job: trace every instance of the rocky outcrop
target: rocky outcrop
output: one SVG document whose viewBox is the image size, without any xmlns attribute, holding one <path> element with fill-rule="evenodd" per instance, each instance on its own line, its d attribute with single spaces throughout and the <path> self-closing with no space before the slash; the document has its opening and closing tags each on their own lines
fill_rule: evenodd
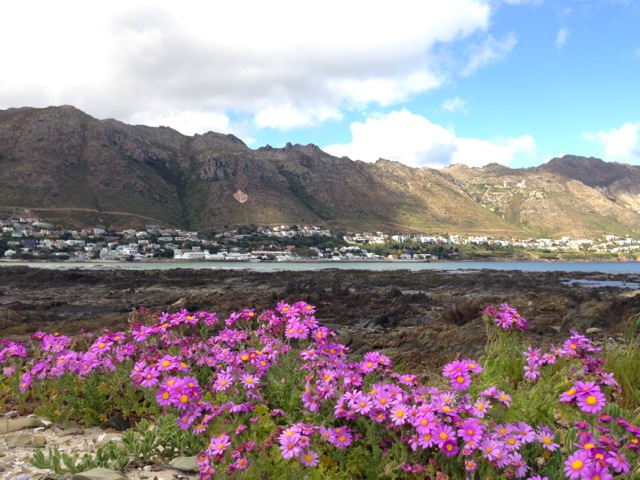
<svg viewBox="0 0 640 480">
<path fill-rule="evenodd" d="M 456 272 L 434 271 L 354 271 L 334 269 L 302 272 L 283 271 L 270 273 L 239 270 L 54 270 L 20 267 L 2 267 L 0 271 L 0 323 L 3 336 L 18 337 L 39 330 L 74 334 L 80 329 L 91 330 L 104 327 L 114 329 L 127 328 L 130 315 L 142 305 L 155 312 L 185 309 L 215 311 L 222 318 L 234 311 L 250 308 L 260 311 L 274 307 L 279 300 L 290 302 L 303 300 L 316 306 L 319 321 L 338 332 L 354 354 L 371 350 L 383 350 L 407 364 L 422 370 L 437 368 L 459 355 L 479 357 L 483 352 L 486 335 L 480 312 L 489 304 L 511 303 L 530 321 L 530 328 L 525 337 L 533 343 L 545 344 L 562 342 L 573 328 L 584 333 L 587 329 L 599 329 L 599 335 L 615 336 L 623 330 L 626 320 L 640 312 L 640 293 L 630 288 L 598 287 L 597 281 L 624 280 L 630 287 L 638 283 L 636 278 L 603 274 L 587 274 L 591 282 L 589 287 L 567 283 L 567 278 L 582 278 L 586 274 L 569 274 L 553 272 L 535 273 L 499 271 Z"/>
</svg>

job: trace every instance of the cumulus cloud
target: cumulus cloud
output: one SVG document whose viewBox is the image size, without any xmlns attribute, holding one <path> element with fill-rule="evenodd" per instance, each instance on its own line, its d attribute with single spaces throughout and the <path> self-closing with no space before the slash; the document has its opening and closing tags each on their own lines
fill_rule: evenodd
<svg viewBox="0 0 640 480">
<path fill-rule="evenodd" d="M 350 143 L 325 146 L 323 150 L 335 156 L 347 156 L 352 159 L 372 162 L 382 158 L 398 161 L 414 167 L 426 167 L 438 168 L 457 163 L 463 163 L 470 166 L 481 166 L 493 162 L 507 164 L 518 158 L 533 158 L 536 153 L 536 146 L 532 137 L 526 135 L 516 138 L 502 138 L 494 140 L 469 139 L 457 137 L 454 131 L 433 123 L 424 117 L 404 109 L 386 114 L 373 115 L 362 122 L 355 122 L 351 124 L 352 139 Z"/>
<path fill-rule="evenodd" d="M 329 108 L 322 106 L 317 107 L 311 106 L 306 106 L 302 108 L 289 103 L 284 105 L 272 105 L 256 113 L 255 118 L 255 122 L 258 127 L 262 128 L 266 127 L 284 130 L 290 130 L 295 128 L 311 126 L 331 119 L 336 120 L 342 120 L 342 115 L 338 110 Z"/>
<path fill-rule="evenodd" d="M 440 86 L 452 72 L 435 51 L 438 46 L 486 35 L 492 13 L 490 0 L 454 0 L 426 3 L 416 0 L 400 0 L 392 5 L 381 0 L 344 2 L 336 0 L 312 3 L 293 0 L 182 3 L 165 0 L 115 0 L 98 7 L 89 2 L 73 0 L 62 2 L 7 2 L 0 6 L 0 42 L 13 47 L 1 49 L 0 108 L 25 105 L 37 106 L 70 103 L 100 118 L 111 117 L 130 122 L 143 117 L 155 125 L 180 115 L 173 112 L 201 112 L 194 120 L 176 118 L 181 128 L 196 128 L 199 123 L 215 125 L 238 114 L 254 119 L 257 127 L 291 128 L 308 126 L 340 117 L 343 111 L 393 105 Z M 489 39 L 482 52 L 474 52 L 469 72 L 505 54 L 512 42 Z"/>
<path fill-rule="evenodd" d="M 167 126 L 177 130 L 184 134 L 189 135 L 210 131 L 214 131 L 220 133 L 232 133 L 235 129 L 231 126 L 229 117 L 225 114 L 214 112 L 190 111 L 166 112 L 163 116 L 153 112 L 139 111 L 131 115 L 129 121 L 134 124 L 138 124 L 150 126 Z"/>
<path fill-rule="evenodd" d="M 537 5 L 542 4 L 544 0 L 504 0 L 505 3 L 509 5 L 519 5 L 528 4 Z"/>
<path fill-rule="evenodd" d="M 566 43 L 568 39 L 569 35 L 569 30 L 565 28 L 562 28 L 557 31 L 555 42 L 555 45 L 557 49 L 561 49 Z"/>
<path fill-rule="evenodd" d="M 470 57 L 462 72 L 463 76 L 470 76 L 479 69 L 487 65 L 501 61 L 510 53 L 517 43 L 516 35 L 512 32 L 500 40 L 496 39 L 492 36 L 489 36 L 480 43 L 475 45 L 471 48 Z"/>
<path fill-rule="evenodd" d="M 442 108 L 450 112 L 467 112 L 467 102 L 459 97 L 455 97 L 445 100 L 442 105 Z"/>
<path fill-rule="evenodd" d="M 537 154 L 537 149 L 534 139 L 529 135 L 512 138 L 499 138 L 488 141 L 484 140 L 459 138 L 456 141 L 457 149 L 450 162 L 454 164 L 458 163 L 476 167 L 482 166 L 490 163 L 496 163 L 507 165 L 517 160 L 531 160 L 536 158 Z"/>
<path fill-rule="evenodd" d="M 640 160 L 640 122 L 636 123 L 629 122 L 624 124 L 619 128 L 613 128 L 608 131 L 600 131 L 596 133 L 585 133 L 584 136 L 587 140 L 596 141 L 604 146 L 604 159 L 608 161 L 613 161 L 625 163 L 638 163 Z"/>
</svg>

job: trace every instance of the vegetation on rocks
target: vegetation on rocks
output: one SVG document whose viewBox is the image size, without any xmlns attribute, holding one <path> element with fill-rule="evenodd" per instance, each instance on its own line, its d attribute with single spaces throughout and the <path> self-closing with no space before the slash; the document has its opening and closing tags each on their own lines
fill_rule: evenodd
<svg viewBox="0 0 640 480">
<path fill-rule="evenodd" d="M 135 425 L 124 433 L 122 445 L 109 444 L 81 459 L 52 450 L 34 455 L 33 464 L 62 474 L 100 466 L 123 470 L 132 466 L 166 462 L 177 455 L 198 455 L 201 478 L 379 479 L 427 478 L 432 479 L 484 478 L 573 479 L 638 478 L 640 361 L 637 318 L 630 320 L 624 343 L 607 350 L 576 331 L 561 345 L 545 349 L 524 345 L 521 336 L 528 321 L 507 304 L 487 307 L 483 314 L 488 334 L 486 353 L 481 359 L 458 359 L 445 365 L 440 376 L 425 384 L 414 373 L 392 368 L 390 358 L 375 350 L 355 359 L 330 329 L 318 324 L 312 304 L 280 302 L 277 307 L 260 314 L 248 308 L 223 319 L 210 312 L 145 313 L 129 331 L 86 333 L 73 337 L 37 331 L 28 342 L 2 340 L 0 349 L 2 406 L 35 411 L 54 420 L 72 419 L 94 426 L 118 411 Z"/>
</svg>

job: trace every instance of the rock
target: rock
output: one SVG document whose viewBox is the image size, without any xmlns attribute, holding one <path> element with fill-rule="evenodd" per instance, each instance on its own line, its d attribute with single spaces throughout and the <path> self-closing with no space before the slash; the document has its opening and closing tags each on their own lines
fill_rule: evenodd
<svg viewBox="0 0 640 480">
<path fill-rule="evenodd" d="M 588 335 L 590 335 L 598 333 L 602 331 L 602 328 L 592 327 L 591 328 L 587 328 L 585 332 Z"/>
<path fill-rule="evenodd" d="M 74 429 L 81 429 L 82 427 L 78 422 L 71 420 L 63 420 L 63 421 L 56 423 L 56 425 L 55 426 L 63 430 Z"/>
<path fill-rule="evenodd" d="M 525 341 L 542 346 L 563 343 L 572 328 L 582 332 L 589 328 L 602 328 L 601 336 L 615 336 L 624 330 L 624 321 L 640 311 L 640 295 L 628 296 L 624 289 L 608 288 L 597 289 L 565 284 L 567 279 L 583 278 L 608 280 L 631 281 L 631 276 L 557 272 L 517 272 L 486 270 L 461 274 L 436 271 L 382 271 L 338 270 L 259 272 L 217 269 L 193 271 L 187 268 L 141 271 L 110 270 L 92 271 L 59 271 L 26 267 L 3 267 L 0 271 L 0 288 L 6 296 L 15 299 L 8 310 L 19 316 L 2 331 L 4 335 L 28 336 L 29 332 L 49 329 L 53 324 L 63 334 L 75 335 L 81 327 L 90 331 L 97 328 L 126 329 L 132 305 L 145 305 L 152 312 L 182 309 L 216 312 L 221 319 L 242 308 L 254 308 L 257 312 L 274 307 L 279 299 L 291 304 L 302 299 L 316 306 L 318 323 L 340 333 L 340 342 L 348 344 L 351 352 L 365 352 L 382 348 L 406 357 L 417 345 L 422 351 L 420 358 L 412 358 L 412 368 L 422 371 L 441 368 L 443 364 L 454 359 L 482 353 L 486 337 L 484 324 L 477 321 L 486 305 L 512 304 L 530 322 L 531 329 L 524 333 Z M 392 334 L 414 326 L 413 336 L 397 337 Z M 136 287 L 124 297 L 118 292 Z M 123 427 L 104 425 L 115 430 Z M 38 289 L 26 287 L 38 284 Z M 7 418 L 0 418 L 1 426 Z"/>
<path fill-rule="evenodd" d="M 81 473 L 75 474 L 70 478 L 73 480 L 127 480 L 129 478 L 115 471 L 103 468 L 96 468 Z"/>
<path fill-rule="evenodd" d="M 80 428 L 70 428 L 72 429 L 62 430 L 56 430 L 55 434 L 59 437 L 62 437 L 76 435 L 81 435 L 84 433 L 84 429 Z"/>
<path fill-rule="evenodd" d="M 0 419 L 0 435 L 31 428 L 44 427 L 51 425 L 51 422 L 47 419 L 43 417 L 33 416 L 26 416 L 28 417 L 10 418 L 4 417 Z"/>
<path fill-rule="evenodd" d="M 118 431 L 124 431 L 130 428 L 130 423 L 128 419 L 124 418 L 121 412 L 117 412 L 117 413 L 107 420 L 100 425 L 100 428 L 104 430 L 111 429 Z"/>
<path fill-rule="evenodd" d="M 198 462 L 196 455 L 191 457 L 178 457 L 171 461 L 170 465 L 174 468 L 181 471 L 194 473 L 199 471 Z"/>
<path fill-rule="evenodd" d="M 31 444 L 26 445 L 34 448 L 43 448 L 46 444 L 46 437 L 43 435 L 34 435 Z"/>
<path fill-rule="evenodd" d="M 7 447 L 11 449 L 20 448 L 43 448 L 46 444 L 46 437 L 43 435 L 34 435 L 27 433 L 22 433 L 17 435 L 9 435 L 5 436 L 5 440 Z"/>
</svg>

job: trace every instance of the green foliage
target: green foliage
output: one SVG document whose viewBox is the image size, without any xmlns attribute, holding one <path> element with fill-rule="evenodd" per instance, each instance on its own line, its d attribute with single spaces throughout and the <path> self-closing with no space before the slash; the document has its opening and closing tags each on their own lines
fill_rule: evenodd
<svg viewBox="0 0 640 480">
<path fill-rule="evenodd" d="M 172 414 L 157 416 L 155 428 L 143 420 L 137 424 L 138 432 L 143 438 L 148 438 L 145 443 L 154 448 L 147 448 L 151 453 L 156 454 L 165 459 L 169 459 L 181 456 L 194 456 L 206 448 L 209 440 L 205 435 L 195 435 L 188 431 L 183 430 L 178 427 L 178 417 Z M 157 437 L 153 439 L 149 438 L 152 435 Z"/>
<path fill-rule="evenodd" d="M 57 447 L 48 449 L 47 455 L 41 450 L 36 450 L 29 462 L 36 467 L 42 469 L 49 469 L 58 475 L 63 475 L 69 473 L 73 474 L 100 467 L 119 471 L 123 472 L 130 464 L 130 459 L 129 452 L 124 448 L 117 445 L 113 442 L 109 442 L 103 446 L 98 448 L 95 455 L 86 453 L 81 457 L 74 453 L 68 454 L 64 452 L 60 452 Z"/>
<path fill-rule="evenodd" d="M 138 463 L 145 464 L 151 462 L 154 457 L 160 454 L 159 449 L 162 445 L 160 437 L 157 433 L 157 429 L 146 420 L 142 419 L 137 425 L 137 431 L 129 429 L 123 433 L 122 442 L 124 446 L 130 453 L 134 460 Z"/>
<path fill-rule="evenodd" d="M 382 355 L 348 358 L 327 328 L 316 326 L 305 335 L 301 318 L 313 325 L 316 319 L 309 313 L 278 317 L 272 310 L 259 317 L 248 309 L 219 327 L 214 321 L 198 323 L 198 315 L 181 312 L 161 317 L 151 330 L 157 331 L 126 345 L 131 353 L 110 369 L 96 370 L 82 377 L 71 371 L 57 375 L 45 375 L 16 398 L 40 402 L 38 412 L 55 420 L 74 419 L 94 426 L 115 410 L 138 423 L 123 433 L 121 444 L 110 442 L 98 448 L 95 454 L 73 455 L 54 449 L 35 452 L 31 463 L 64 476 L 99 466 L 123 471 L 132 465 L 163 464 L 177 456 L 198 455 L 216 469 L 215 478 L 360 479 L 452 478 L 510 478 L 514 472 L 484 458 L 481 448 L 463 453 L 467 441 L 458 428 L 463 420 L 476 420 L 484 439 L 512 446 L 534 473 L 560 479 L 568 456 L 580 449 L 586 434 L 598 437 L 604 424 L 619 444 L 630 435 L 616 419 L 638 420 L 640 373 L 640 316 L 630 319 L 623 344 L 604 352 L 607 367 L 623 385 L 620 396 L 612 383 L 601 382 L 607 405 L 591 413 L 575 399 L 561 400 L 576 384 L 602 375 L 601 360 L 591 355 L 599 352 L 588 339 L 569 341 L 569 346 L 555 349 L 554 361 L 540 362 L 540 377 L 525 373 L 535 349 L 527 349 L 520 331 L 527 323 L 516 313 L 508 323 L 501 317 L 498 329 L 489 314 L 485 317 L 488 339 L 484 358 L 479 362 L 467 360 L 449 363 L 439 381 L 423 385 L 400 366 L 390 369 L 390 360 Z M 451 427 L 451 441 L 461 453 L 446 451 L 441 442 L 421 448 L 418 424 L 394 412 L 395 408 L 412 415 L 434 413 L 432 428 Z M 59 340 L 52 336 L 21 365 L 9 341 L 3 354 L 21 370 L 57 365 L 50 355 Z M 521 424 L 526 424 L 532 434 L 546 436 L 547 444 L 537 436 L 514 447 L 497 430 L 523 435 Z M 380 401 L 376 394 L 390 397 L 369 413 L 358 411 L 362 400 Z M 79 349 L 108 351 L 109 335 Z M 285 450 L 284 440 L 306 438 L 298 453 Z M 17 376 L 2 377 L 2 392 L 18 385 Z M 240 373 L 221 388 L 220 379 L 239 367 Z M 257 365 L 264 369 L 251 383 L 242 384 Z M 625 451 L 637 469 L 637 454 L 630 447 Z M 466 460 L 477 461 L 474 473 L 466 472 Z M 313 311 L 313 306 L 296 304 L 299 312 Z M 239 457 L 246 461 L 247 471 L 235 466 Z M 153 373 L 165 376 L 144 386 Z M 485 411 L 475 410 L 476 400 L 489 408 Z M 471 383 L 460 384 L 463 369 Z M 420 466 L 418 478 L 407 471 Z M 282 312 L 290 312 L 292 306 L 278 305 Z M 221 450 L 211 446 L 225 439 Z M 609 420 L 598 418 L 601 413 L 609 414 Z M 184 414 L 191 407 L 194 417 Z M 124 345 L 124 335 L 117 334 Z"/>
<path fill-rule="evenodd" d="M 632 317 L 628 320 L 622 338 L 622 345 L 607 349 L 605 344 L 605 350 L 603 355 L 605 360 L 605 365 L 608 370 L 614 373 L 615 377 L 621 385 L 622 389 L 622 396 L 616 401 L 622 408 L 630 410 L 637 409 L 640 404 L 640 318 L 640 314 Z"/>
<path fill-rule="evenodd" d="M 31 393 L 38 403 L 35 413 L 56 421 L 67 420 L 78 420 L 87 426 L 97 426 L 106 420 L 115 412 L 119 412 L 126 418 L 133 416 L 152 415 L 160 412 L 153 396 L 147 391 L 143 391 L 134 387 L 128 378 L 127 369 L 131 368 L 132 362 L 127 362 L 110 375 L 95 373 L 89 375 L 84 379 L 71 373 L 67 373 L 54 379 L 47 379 L 34 385 Z"/>
</svg>

